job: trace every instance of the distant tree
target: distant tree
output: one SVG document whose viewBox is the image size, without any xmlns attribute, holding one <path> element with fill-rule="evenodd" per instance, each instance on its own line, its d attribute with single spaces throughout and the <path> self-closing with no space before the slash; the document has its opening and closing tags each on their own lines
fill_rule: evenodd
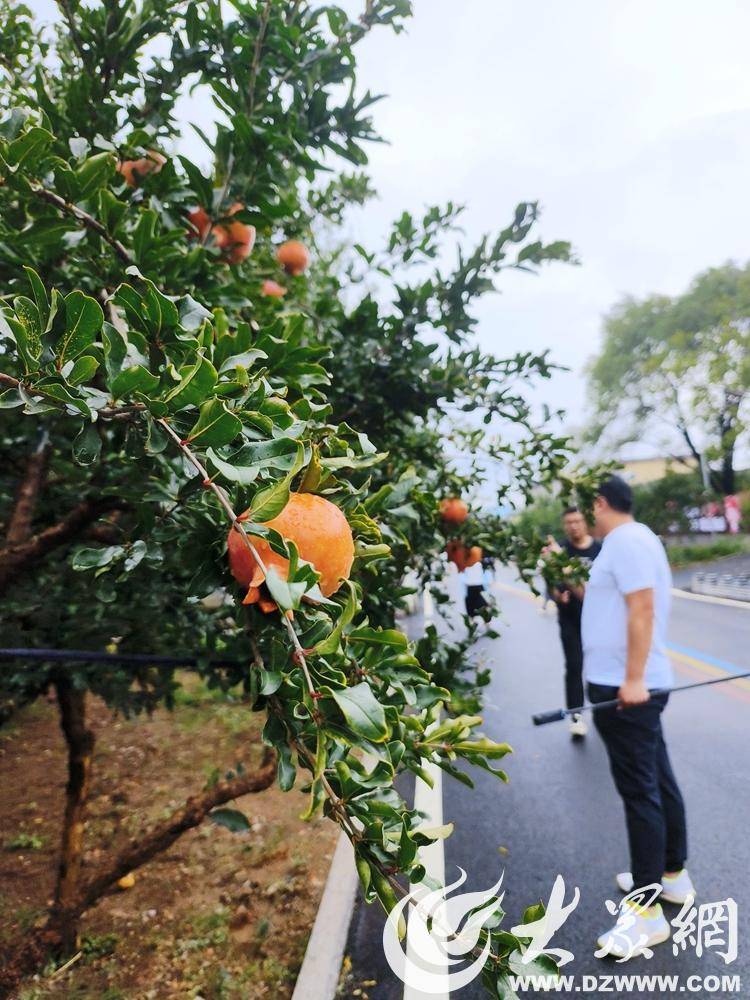
<svg viewBox="0 0 750 1000">
<path fill-rule="evenodd" d="M 690 531 L 691 512 L 712 496 L 711 491 L 706 491 L 698 473 L 679 473 L 671 471 L 665 476 L 652 482 L 639 485 L 634 488 L 634 508 L 638 520 L 646 524 L 659 535 L 686 533 Z"/>
<path fill-rule="evenodd" d="M 738 443 L 748 430 L 750 375 L 750 264 L 742 267 L 729 263 L 698 275 L 685 294 L 672 298 L 655 294 L 642 300 L 629 297 L 620 302 L 606 318 L 604 344 L 589 369 L 590 389 L 598 417 L 590 432 L 592 439 L 600 439 L 605 430 L 615 431 L 605 438 L 616 446 L 668 428 L 672 441 L 677 433 L 694 459 L 707 461 L 712 488 L 726 495 L 736 490 L 735 459 Z"/>
</svg>

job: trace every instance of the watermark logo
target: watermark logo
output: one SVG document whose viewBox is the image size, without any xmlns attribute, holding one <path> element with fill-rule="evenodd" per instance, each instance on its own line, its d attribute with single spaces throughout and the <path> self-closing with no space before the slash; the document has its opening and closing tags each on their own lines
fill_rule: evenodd
<svg viewBox="0 0 750 1000">
<path fill-rule="evenodd" d="M 419 884 L 390 911 L 383 933 L 383 945 L 386 958 L 392 970 L 404 984 L 430 996 L 462 988 L 479 976 L 488 957 L 491 945 L 488 934 L 483 945 L 478 944 L 482 928 L 496 924 L 502 916 L 501 905 L 504 893 L 498 895 L 504 875 L 489 889 L 478 892 L 467 892 L 449 897 L 449 893 L 466 882 L 466 873 L 459 867 L 460 877 L 448 886 L 433 890 Z M 409 908 L 405 951 L 399 935 L 399 928 L 407 905 Z"/>
<path fill-rule="evenodd" d="M 479 976 L 492 949 L 489 933 L 479 943 L 482 930 L 495 928 L 504 916 L 501 906 L 505 892 L 498 895 L 505 874 L 488 890 L 448 895 L 466 881 L 466 873 L 459 867 L 460 877 L 448 886 L 431 889 L 423 884 L 415 886 L 389 913 L 383 933 L 384 954 L 392 970 L 404 984 L 426 995 L 438 995 L 463 988 Z M 604 902 L 610 914 L 619 916 L 614 927 L 598 941 L 603 945 L 593 954 L 600 959 L 612 953 L 622 962 L 638 956 L 649 960 L 654 954 L 648 943 L 671 939 L 675 957 L 692 948 L 699 959 L 708 951 L 715 951 L 729 966 L 738 956 L 738 907 L 733 898 L 696 905 L 691 894 L 670 924 L 654 909 L 667 932 L 660 938 L 642 933 L 636 917 L 653 911 L 663 888 L 657 883 L 630 891 L 618 904 L 609 899 Z M 581 902 L 578 886 L 567 904 L 564 878 L 558 874 L 549 898 L 539 916 L 512 927 L 510 933 L 522 942 L 512 968 L 518 974 L 541 956 L 553 959 L 561 969 L 575 958 L 572 952 L 549 946 L 552 938 Z M 402 943 L 405 913 L 408 917 L 404 947 Z"/>
</svg>

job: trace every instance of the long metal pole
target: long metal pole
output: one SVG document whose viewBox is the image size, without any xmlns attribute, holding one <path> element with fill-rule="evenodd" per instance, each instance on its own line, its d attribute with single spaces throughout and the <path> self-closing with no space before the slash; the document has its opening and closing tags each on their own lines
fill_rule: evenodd
<svg viewBox="0 0 750 1000">
<path fill-rule="evenodd" d="M 578 708 L 568 709 L 560 709 L 532 715 L 533 724 L 537 726 L 564 720 L 567 716 L 586 711 L 591 711 L 603 708 L 610 708 L 621 707 L 624 711 L 629 707 L 638 707 L 636 706 L 622 706 L 618 699 L 583 706 Z M 742 673 L 729 675 L 705 681 L 693 683 L 669 689 L 656 689 L 650 694 L 659 694 L 663 693 L 672 694 L 688 690 L 750 677 L 750 671 Z"/>
</svg>

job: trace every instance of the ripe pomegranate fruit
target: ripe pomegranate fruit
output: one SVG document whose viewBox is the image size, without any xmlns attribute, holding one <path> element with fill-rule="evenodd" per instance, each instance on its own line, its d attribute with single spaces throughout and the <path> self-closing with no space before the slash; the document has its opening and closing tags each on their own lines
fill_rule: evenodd
<svg viewBox="0 0 750 1000">
<path fill-rule="evenodd" d="M 446 523 L 457 524 L 463 523 L 467 518 L 469 513 L 468 507 L 464 501 L 456 497 L 452 497 L 441 500 L 439 507 L 441 517 Z"/>
<path fill-rule="evenodd" d="M 309 264 L 309 253 L 304 244 L 297 240 L 289 240 L 282 244 L 277 251 L 277 260 L 284 268 L 287 273 L 294 276 L 302 274 L 307 268 Z"/>
<path fill-rule="evenodd" d="M 280 514 L 264 524 L 296 544 L 301 559 L 311 563 L 320 575 L 319 586 L 324 596 L 328 596 L 338 589 L 342 581 L 349 578 L 354 555 L 354 542 L 350 526 L 341 510 L 325 498 L 309 493 L 292 493 L 288 502 Z M 265 574 L 237 530 L 232 528 L 228 536 L 228 546 L 230 569 L 235 579 L 249 590 L 244 601 L 258 604 L 264 610 L 264 600 L 260 588 L 265 579 Z M 283 578 L 287 578 L 289 565 L 288 560 L 274 552 L 266 540 L 257 536 L 249 536 L 266 568 L 273 567 Z"/>
</svg>

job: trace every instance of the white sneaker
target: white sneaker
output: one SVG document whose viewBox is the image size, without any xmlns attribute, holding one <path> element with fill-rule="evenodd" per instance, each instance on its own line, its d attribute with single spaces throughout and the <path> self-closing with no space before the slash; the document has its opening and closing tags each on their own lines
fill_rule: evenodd
<svg viewBox="0 0 750 1000">
<path fill-rule="evenodd" d="M 647 910 L 630 903 L 625 903 L 616 924 L 596 940 L 600 950 L 595 953 L 596 958 L 611 956 L 624 961 L 642 955 L 650 958 L 650 948 L 668 940 L 671 935 L 671 929 L 659 904 L 652 907 Z"/>
<path fill-rule="evenodd" d="M 683 869 L 674 876 L 663 876 L 661 899 L 666 902 L 681 905 L 685 903 L 690 895 L 695 899 L 696 891 L 687 869 Z M 632 891 L 635 885 L 630 871 L 616 875 L 616 882 L 621 891 L 626 894 Z"/>
<path fill-rule="evenodd" d="M 577 738 L 584 738 L 588 732 L 588 726 L 580 713 L 576 713 L 572 717 L 569 727 L 569 731 L 572 737 Z"/>
</svg>

